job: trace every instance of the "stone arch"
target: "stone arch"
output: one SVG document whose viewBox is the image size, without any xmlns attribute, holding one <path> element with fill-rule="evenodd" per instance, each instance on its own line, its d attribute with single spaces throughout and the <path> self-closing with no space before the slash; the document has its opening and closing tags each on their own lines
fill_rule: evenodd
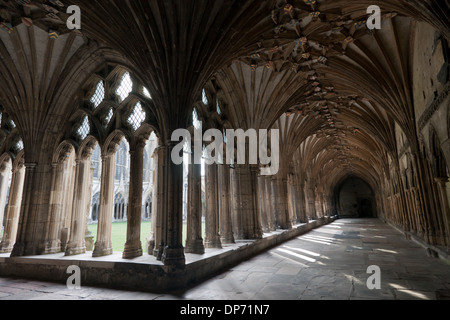
<svg viewBox="0 0 450 320">
<path fill-rule="evenodd" d="M 13 170 L 20 169 L 24 167 L 24 152 L 23 148 L 16 156 L 13 162 L 12 168 Z"/>
<path fill-rule="evenodd" d="M 97 144 L 99 144 L 97 138 L 91 135 L 90 135 L 86 137 L 78 148 L 77 153 L 77 159 L 84 160 L 90 157 L 91 157 L 92 153 L 94 150 Z"/>
<path fill-rule="evenodd" d="M 53 155 L 52 162 L 55 164 L 57 164 L 65 162 L 68 157 L 69 159 L 70 154 L 75 153 L 75 146 L 69 141 L 62 141 L 56 149 Z"/>
<path fill-rule="evenodd" d="M 0 170 L 3 171 L 6 169 L 3 167 L 7 165 L 10 168 L 12 168 L 12 165 L 13 161 L 11 155 L 8 153 L 3 153 L 0 157 Z"/>
<path fill-rule="evenodd" d="M 116 152 L 117 147 L 119 146 L 121 142 L 124 137 L 127 141 L 128 140 L 125 133 L 120 129 L 116 129 L 110 134 L 101 147 L 102 155 L 102 156 L 110 154 Z"/>
</svg>

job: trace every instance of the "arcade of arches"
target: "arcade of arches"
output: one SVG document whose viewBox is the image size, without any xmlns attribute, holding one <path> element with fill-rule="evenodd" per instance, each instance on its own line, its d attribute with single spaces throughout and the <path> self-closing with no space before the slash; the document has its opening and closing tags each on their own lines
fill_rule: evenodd
<svg viewBox="0 0 450 320">
<path fill-rule="evenodd" d="M 124 260 L 152 254 L 172 271 L 185 268 L 185 253 L 203 254 L 207 248 L 217 248 L 241 240 L 262 239 L 262 234 L 330 217 L 376 217 L 447 253 L 450 247 L 450 46 L 450 9 L 447 1 L 417 0 L 233 0 L 133 1 L 111 0 L 101 3 L 86 0 L 50 1 L 0 1 L 0 144 L 0 201 L 2 234 L 0 252 L 14 258 L 61 253 L 75 258 L 92 247 L 93 258 L 112 255 L 111 230 L 113 220 L 127 220 L 127 232 L 123 250 Z M 172 132 L 181 128 L 192 130 L 200 120 L 204 129 L 280 129 L 280 170 L 273 176 L 260 176 L 258 165 L 176 165 L 169 158 L 176 144 L 171 139 Z M 67 5 L 80 6 L 83 29 L 70 31 L 65 24 Z M 383 13 L 380 30 L 369 30 L 366 25 L 368 5 L 379 5 Z M 91 221 L 99 221 L 96 240 L 89 246 L 87 227 Z M 151 217 L 146 243 L 142 243 L 141 222 Z"/>
</svg>

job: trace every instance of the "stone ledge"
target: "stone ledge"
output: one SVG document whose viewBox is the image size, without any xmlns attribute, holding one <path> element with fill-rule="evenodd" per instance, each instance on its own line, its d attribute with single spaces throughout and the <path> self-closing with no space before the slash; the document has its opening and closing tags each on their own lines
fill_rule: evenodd
<svg viewBox="0 0 450 320">
<path fill-rule="evenodd" d="M 403 230 L 394 224 L 390 222 L 386 222 L 387 224 L 396 230 L 400 233 L 404 234 L 405 236 L 406 237 L 410 239 L 429 252 L 433 252 L 436 256 L 438 258 L 442 260 L 446 263 L 450 265 L 450 252 L 448 248 L 443 248 L 426 243 L 423 239 L 419 238 L 417 235 L 411 232 Z"/>
<path fill-rule="evenodd" d="M 0 255 L 0 276 L 61 283 L 65 284 L 70 275 L 66 273 L 68 266 L 75 265 L 81 268 L 81 285 L 123 289 L 157 293 L 180 289 L 207 279 L 261 253 L 312 230 L 335 221 L 337 217 L 327 217 L 305 224 L 295 226 L 290 230 L 281 230 L 265 235 L 262 239 L 246 242 L 239 242 L 235 245 L 227 246 L 220 250 L 207 250 L 204 255 L 186 255 L 186 267 L 182 269 L 174 269 L 169 266 L 165 266 L 151 256 L 146 256 L 132 260 L 124 260 L 117 255 L 95 259 L 87 255 L 74 256 L 64 258 L 61 254 L 55 255 L 11 258 L 6 255 Z"/>
</svg>

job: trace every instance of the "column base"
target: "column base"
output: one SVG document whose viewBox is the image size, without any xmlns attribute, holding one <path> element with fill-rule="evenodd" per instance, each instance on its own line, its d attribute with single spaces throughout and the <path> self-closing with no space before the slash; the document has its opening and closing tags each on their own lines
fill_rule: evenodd
<svg viewBox="0 0 450 320">
<path fill-rule="evenodd" d="M 11 253 L 11 257 L 18 257 L 33 256 L 37 256 L 46 254 L 59 253 L 60 251 L 53 252 L 49 253 L 46 252 L 45 248 L 45 244 L 33 243 L 16 243 L 13 248 L 13 249 Z M 59 246 L 58 251 L 60 248 Z"/>
<path fill-rule="evenodd" d="M 220 240 L 220 236 L 218 235 L 212 239 L 209 239 L 205 240 L 205 245 L 204 243 L 205 248 L 214 249 L 222 249 L 222 244 Z"/>
<path fill-rule="evenodd" d="M 84 244 L 74 243 L 68 243 L 67 248 L 66 246 L 65 256 L 72 256 L 76 255 L 85 254 L 86 252 L 86 247 Z"/>
<path fill-rule="evenodd" d="M 132 244 L 125 244 L 123 255 L 122 254 L 123 259 L 133 259 L 139 257 L 143 255 L 142 244 L 140 241 Z"/>
<path fill-rule="evenodd" d="M 186 246 L 184 251 L 185 253 L 196 254 L 204 254 L 205 252 L 205 248 L 203 244 L 203 239 L 199 239 L 192 241 L 188 241 L 186 242 Z"/>
<path fill-rule="evenodd" d="M 111 255 L 113 254 L 113 251 L 111 243 L 97 242 L 96 242 L 94 251 L 92 256 L 95 258 L 96 257 L 101 257 Z"/>
<path fill-rule="evenodd" d="M 2 254 L 11 253 L 14 247 L 10 242 L 3 242 L 1 243 L 0 244 L 0 254 Z"/>
<path fill-rule="evenodd" d="M 165 247 L 164 252 L 162 255 L 162 260 L 161 260 L 164 264 L 165 265 L 172 266 L 178 268 L 184 268 L 186 263 L 185 258 L 184 251 L 184 247 L 176 248 Z"/>
<path fill-rule="evenodd" d="M 220 238 L 221 243 L 224 244 L 235 244 L 235 242 L 234 235 L 231 233 L 228 234 Z"/>
<path fill-rule="evenodd" d="M 59 240 L 52 240 L 54 241 L 50 241 L 46 244 L 44 254 L 54 254 L 62 252 L 61 247 L 61 241 Z"/>
</svg>

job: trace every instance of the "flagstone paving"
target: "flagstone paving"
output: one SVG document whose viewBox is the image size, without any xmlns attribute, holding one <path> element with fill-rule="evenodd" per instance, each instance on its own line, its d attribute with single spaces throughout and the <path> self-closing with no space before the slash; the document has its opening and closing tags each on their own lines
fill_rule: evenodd
<svg viewBox="0 0 450 320">
<path fill-rule="evenodd" d="M 84 287 L 79 290 L 70 290 L 64 285 L 17 279 L 0 278 L 0 300 L 158 300 L 175 299 L 202 300 L 375 300 L 435 300 L 449 297 L 450 287 L 450 265 L 443 260 L 427 256 L 426 250 L 415 242 L 405 239 L 404 235 L 377 219 L 342 219 L 285 243 L 278 247 L 238 265 L 223 273 L 187 290 L 165 294 L 156 294 Z M 379 266 L 381 274 L 381 289 L 369 290 L 367 283 L 372 274 L 367 273 L 368 267 L 374 265 Z"/>
</svg>

